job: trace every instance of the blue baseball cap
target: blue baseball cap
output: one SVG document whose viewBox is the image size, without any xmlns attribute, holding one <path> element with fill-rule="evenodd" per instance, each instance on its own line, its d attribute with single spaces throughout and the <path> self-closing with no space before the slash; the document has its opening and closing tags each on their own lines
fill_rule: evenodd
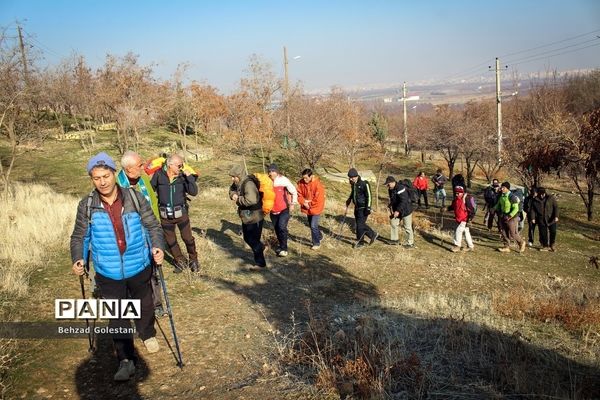
<svg viewBox="0 0 600 400">
<path fill-rule="evenodd" d="M 116 164 L 110 156 L 104 152 L 100 152 L 91 158 L 88 162 L 87 167 L 87 171 L 89 175 L 92 170 L 97 167 L 109 168 L 116 172 Z"/>
</svg>

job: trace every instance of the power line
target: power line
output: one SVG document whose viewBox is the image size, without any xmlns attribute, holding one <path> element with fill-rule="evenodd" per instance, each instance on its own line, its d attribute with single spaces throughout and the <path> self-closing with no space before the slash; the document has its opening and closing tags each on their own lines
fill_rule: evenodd
<svg viewBox="0 0 600 400">
<path fill-rule="evenodd" d="M 570 53 L 597 46 L 600 46 L 600 43 L 590 45 L 586 46 L 576 49 L 574 49 L 567 51 L 559 53 L 546 56 L 544 56 L 532 59 L 529 60 L 511 64 L 511 66 L 518 65 L 526 63 L 543 59 L 548 58 L 555 57 L 561 55 Z"/>
<path fill-rule="evenodd" d="M 542 48 L 548 47 L 553 45 L 565 42 L 585 36 L 598 32 L 600 32 L 600 29 L 595 29 L 597 30 L 592 31 L 572 37 L 568 38 L 558 41 L 543 45 L 524 50 L 519 51 L 499 56 L 503 58 L 535 50 Z"/>
<path fill-rule="evenodd" d="M 502 58 L 524 53 L 547 47 L 566 42 L 586 36 L 600 31 L 600 29 L 596 29 L 588 32 L 564 39 L 539 46 L 511 53 L 506 54 L 500 57 Z M 480 75 L 477 73 L 473 74 L 473 72 L 491 64 L 487 61 L 446 76 L 439 79 L 446 80 L 453 78 L 458 78 L 463 77 L 463 79 L 467 79 L 475 75 L 475 76 Z M 571 47 L 589 42 L 590 40 L 576 44 L 564 47 L 564 48 Z M 539 54 L 528 56 L 529 57 L 536 57 L 544 53 L 539 53 Z M 562 47 L 558 49 L 551 50 L 548 52 L 557 51 L 563 49 Z M 518 59 L 510 63 L 518 62 L 522 61 L 522 59 Z M 463 76 L 468 75 L 467 78 Z M 597 38 L 591 39 L 596 40 Z"/>
<path fill-rule="evenodd" d="M 577 43 L 559 48 L 550 50 L 525 57 L 518 59 L 506 61 L 507 63 L 512 64 L 519 63 L 519 62 L 527 60 L 527 59 L 541 56 L 545 54 L 551 53 L 569 48 L 570 48 L 595 41 L 598 41 L 600 38 L 596 37 L 596 38 L 591 39 L 578 43 Z"/>
</svg>

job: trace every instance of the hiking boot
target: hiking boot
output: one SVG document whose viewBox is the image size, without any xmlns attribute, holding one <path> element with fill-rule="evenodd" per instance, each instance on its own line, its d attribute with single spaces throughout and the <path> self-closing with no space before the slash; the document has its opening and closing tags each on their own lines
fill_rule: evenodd
<svg viewBox="0 0 600 400">
<path fill-rule="evenodd" d="M 167 314 L 162 305 L 158 305 L 160 306 L 155 307 L 154 312 L 155 318 L 159 318 Z"/>
<path fill-rule="evenodd" d="M 404 244 L 403 247 L 407 249 L 411 249 L 415 248 L 414 242 L 413 244 Z"/>
<path fill-rule="evenodd" d="M 467 247 L 462 249 L 464 253 L 465 252 L 470 252 L 474 250 L 474 247 Z"/>
<path fill-rule="evenodd" d="M 199 272 L 200 268 L 198 261 L 194 261 L 196 260 L 189 262 L 189 267 L 192 273 L 193 272 Z"/>
<path fill-rule="evenodd" d="M 511 250 L 509 249 L 511 248 L 507 246 L 505 247 L 498 248 L 498 251 L 501 252 L 509 253 Z"/>
<path fill-rule="evenodd" d="M 135 366 L 132 360 L 124 359 L 120 361 L 119 367 L 117 371 L 114 376 L 115 381 L 123 382 L 129 380 L 131 376 L 135 375 Z"/>
<path fill-rule="evenodd" d="M 389 240 L 388 243 L 390 245 L 399 245 L 399 240 Z"/>
<path fill-rule="evenodd" d="M 361 241 L 362 242 L 355 243 L 353 246 L 353 248 L 360 248 L 365 246 L 365 244 Z"/>
<path fill-rule="evenodd" d="M 369 245 L 371 245 L 377 240 L 378 236 L 379 236 L 377 232 L 375 232 L 373 236 L 370 240 Z"/>
<path fill-rule="evenodd" d="M 187 260 L 183 259 L 178 259 L 180 260 L 176 260 L 174 266 L 175 268 L 173 272 L 176 273 L 180 273 L 189 266 Z"/>
<path fill-rule="evenodd" d="M 525 251 L 527 243 L 526 245 L 526 242 L 523 241 L 521 245 L 520 244 L 519 252 L 522 253 Z"/>
<path fill-rule="evenodd" d="M 462 247 L 456 246 L 455 246 L 450 250 L 453 252 L 460 252 L 461 248 Z"/>
<path fill-rule="evenodd" d="M 550 251 L 552 252 L 556 252 L 557 251 L 555 246 L 550 246 Z"/>
<path fill-rule="evenodd" d="M 320 244 L 316 244 L 318 245 L 313 245 L 311 248 L 311 250 L 316 250 L 320 249 L 321 245 L 320 247 Z"/>
<path fill-rule="evenodd" d="M 288 251 L 282 250 L 276 254 L 280 257 L 284 257 L 288 256 Z"/>
</svg>

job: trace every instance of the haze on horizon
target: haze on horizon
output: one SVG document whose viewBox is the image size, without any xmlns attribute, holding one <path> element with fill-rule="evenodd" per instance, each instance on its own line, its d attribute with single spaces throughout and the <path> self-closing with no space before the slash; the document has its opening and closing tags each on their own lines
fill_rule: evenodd
<svg viewBox="0 0 600 400">
<path fill-rule="evenodd" d="M 155 77 L 169 79 L 180 63 L 189 63 L 187 79 L 205 82 L 225 93 L 235 90 L 253 53 L 270 63 L 275 74 L 283 77 L 283 45 L 288 49 L 290 82 L 301 81 L 306 90 L 326 89 L 334 85 L 345 87 L 449 79 L 462 79 L 489 74 L 487 65 L 493 65 L 494 57 L 501 57 L 501 63 L 520 73 L 600 68 L 600 2 L 593 0 L 507 0 L 500 2 L 465 0 L 395 1 L 391 0 L 363 1 L 294 1 L 290 2 L 225 0 L 218 2 L 173 0 L 167 3 L 156 0 L 122 2 L 114 0 L 67 1 L 1 0 L 0 5 L 0 26 L 8 28 L 7 34 L 16 36 L 16 20 L 22 26 L 28 43 L 44 53 L 42 63 L 53 65 L 73 54 L 83 54 L 90 66 L 96 68 L 102 65 L 107 54 L 122 56 L 131 51 L 139 55 L 141 64 L 153 64 Z"/>
</svg>

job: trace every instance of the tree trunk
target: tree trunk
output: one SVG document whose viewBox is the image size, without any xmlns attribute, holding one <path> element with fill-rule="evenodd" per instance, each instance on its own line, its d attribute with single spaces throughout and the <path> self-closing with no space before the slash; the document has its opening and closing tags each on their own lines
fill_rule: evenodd
<svg viewBox="0 0 600 400">
<path fill-rule="evenodd" d="M 594 191 L 595 187 L 594 182 L 594 180 L 592 176 L 587 176 L 587 180 L 588 186 L 587 194 L 588 200 L 586 206 L 587 218 L 588 222 L 593 220 L 593 209 Z"/>
</svg>

